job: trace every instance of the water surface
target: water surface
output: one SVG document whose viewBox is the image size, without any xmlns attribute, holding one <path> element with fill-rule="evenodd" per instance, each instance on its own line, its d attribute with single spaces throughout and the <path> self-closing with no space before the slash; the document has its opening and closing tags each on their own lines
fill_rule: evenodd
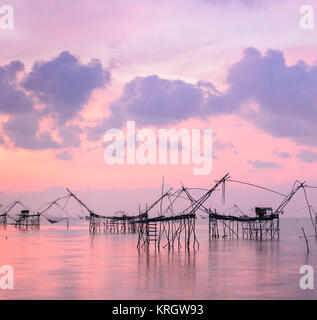
<svg viewBox="0 0 317 320">
<path fill-rule="evenodd" d="M 91 237 L 86 223 L 77 226 L 71 225 L 68 231 L 65 226 L 41 226 L 40 231 L 20 232 L 10 225 L 6 230 L 0 229 L 0 265 L 12 265 L 15 273 L 15 290 L 0 290 L 0 299 L 317 299 L 317 290 L 302 290 L 299 286 L 299 268 L 305 264 L 311 264 L 317 272 L 317 243 L 313 238 L 309 238 L 310 254 L 307 256 L 305 240 L 299 238 L 303 225 L 308 235 L 313 233 L 308 219 L 291 219 L 283 218 L 281 222 L 281 237 L 279 241 L 231 240 L 215 240 L 209 241 L 207 221 L 198 221 L 196 230 L 200 248 L 189 253 L 184 251 L 161 249 L 158 253 L 154 250 L 137 252 L 137 234 L 102 234 Z"/>
</svg>

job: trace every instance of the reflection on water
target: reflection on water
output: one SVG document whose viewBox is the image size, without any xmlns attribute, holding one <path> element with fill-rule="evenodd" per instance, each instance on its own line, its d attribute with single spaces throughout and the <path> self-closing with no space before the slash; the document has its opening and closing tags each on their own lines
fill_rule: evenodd
<svg viewBox="0 0 317 320">
<path fill-rule="evenodd" d="M 64 226 L 42 227 L 40 231 L 21 232 L 9 226 L 6 230 L 0 229 L 0 265 L 8 264 L 13 266 L 15 271 L 15 289 L 11 291 L 0 290 L 0 299 L 159 299 L 317 299 L 317 291 L 304 291 L 299 288 L 299 267 L 304 264 L 309 264 L 317 268 L 317 243 L 312 237 L 309 241 L 311 254 L 306 255 L 306 246 L 304 240 L 298 238 L 301 226 L 309 231 L 309 221 L 301 219 L 282 219 L 281 224 L 281 241 L 228 240 L 208 240 L 208 226 L 197 223 L 197 235 L 201 249 L 190 252 L 164 249 L 145 251 L 136 249 L 137 235 L 99 234 L 90 236 L 86 225 L 72 226 L 68 231 Z"/>
</svg>

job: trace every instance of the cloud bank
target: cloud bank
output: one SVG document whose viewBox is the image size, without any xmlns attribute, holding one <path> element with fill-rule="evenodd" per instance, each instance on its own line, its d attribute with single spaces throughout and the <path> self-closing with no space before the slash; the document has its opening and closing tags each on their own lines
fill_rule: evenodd
<svg viewBox="0 0 317 320">
<path fill-rule="evenodd" d="M 71 148 L 76 148 L 80 146 L 80 135 L 82 131 L 79 125 L 66 124 L 77 117 L 79 113 L 89 101 L 92 93 L 95 89 L 104 88 L 110 81 L 110 72 L 102 66 L 100 60 L 92 59 L 88 64 L 82 64 L 79 59 L 66 50 L 54 58 L 48 61 L 39 61 L 35 62 L 30 72 L 23 75 L 22 79 L 18 82 L 18 74 L 24 70 L 24 64 L 19 61 L 14 61 L 9 64 L 0 68 L 0 113 L 9 115 L 9 119 L 2 125 L 2 131 L 8 136 L 15 147 L 33 150 Z M 40 122 L 49 117 L 54 120 L 54 130 L 58 139 L 53 138 L 51 130 L 41 130 Z"/>
<path fill-rule="evenodd" d="M 111 116 L 105 119 L 96 126 L 87 129 L 89 139 L 98 139 L 109 128 L 121 127 L 127 120 L 134 119 L 140 126 L 151 125 L 156 126 L 169 125 L 191 118 L 205 119 L 206 117 L 227 114 L 236 114 L 248 120 L 253 124 L 272 136 L 288 138 L 299 145 L 317 146 L 317 136 L 315 132 L 315 125 L 317 118 L 317 66 L 309 66 L 304 61 L 300 61 L 294 65 L 287 67 L 282 51 L 269 50 L 264 54 L 254 48 L 247 48 L 240 60 L 229 67 L 226 79 L 227 89 L 223 92 L 218 91 L 213 84 L 202 80 L 193 85 L 180 80 L 167 80 L 154 75 L 146 77 L 138 77 L 126 84 L 121 96 L 110 105 Z"/>
<path fill-rule="evenodd" d="M 311 66 L 302 61 L 290 66 L 286 64 L 283 52 L 269 49 L 263 54 L 255 48 L 247 48 L 239 61 L 229 66 L 225 80 L 226 89 L 221 91 L 208 81 L 201 80 L 194 84 L 178 79 L 174 80 L 164 79 L 156 75 L 137 77 L 125 84 L 121 96 L 110 105 L 110 116 L 101 120 L 96 126 L 85 128 L 80 124 L 79 113 L 89 101 L 94 90 L 100 88 L 104 88 L 110 83 L 110 73 L 97 58 L 84 65 L 79 59 L 67 51 L 48 61 L 36 61 L 29 73 L 25 72 L 24 64 L 19 61 L 13 61 L 7 65 L 0 67 L 0 113 L 10 117 L 2 126 L 3 134 L 7 136 L 16 147 L 35 150 L 48 149 L 76 148 L 80 146 L 80 135 L 86 133 L 89 140 L 99 140 L 108 128 L 121 128 L 127 120 L 135 120 L 139 126 L 155 126 L 160 127 L 172 125 L 193 118 L 204 120 L 208 117 L 229 114 L 235 114 L 246 119 L 251 123 L 272 136 L 287 138 L 301 146 L 317 147 L 317 136 L 315 132 L 315 125 L 317 118 L 317 65 Z M 41 123 L 46 117 L 54 120 L 54 136 L 51 131 L 41 129 Z M 290 154 L 276 151 L 275 154 L 280 158 L 289 158 Z M 256 167 L 262 167 L 261 163 L 250 163 Z M 72 124 L 73 118 L 78 120 L 76 125 Z M 297 157 L 303 159 L 302 154 Z"/>
</svg>

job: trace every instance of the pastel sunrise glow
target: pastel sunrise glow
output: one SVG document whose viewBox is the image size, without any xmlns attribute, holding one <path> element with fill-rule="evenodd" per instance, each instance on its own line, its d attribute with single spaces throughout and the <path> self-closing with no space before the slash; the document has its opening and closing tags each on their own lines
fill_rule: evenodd
<svg viewBox="0 0 317 320">
<path fill-rule="evenodd" d="M 0 133 L 2 198 L 20 196 L 69 186 L 77 190 L 144 189 L 159 187 L 163 175 L 169 185 L 178 185 L 180 181 L 188 185 L 209 185 L 216 178 L 229 171 L 232 176 L 278 188 L 287 188 L 296 178 L 317 182 L 317 142 L 316 135 L 317 95 L 316 91 L 317 77 L 317 31 L 299 29 L 301 1 L 218 1 L 214 0 L 166 1 L 125 0 L 113 1 L 46 1 L 30 0 L 26 2 L 11 0 L 10 4 L 15 8 L 15 29 L 9 32 L 0 29 Z M 103 135 L 110 128 L 123 128 L 128 120 L 136 121 L 137 128 L 211 128 L 214 134 L 213 145 L 213 168 L 210 176 L 193 176 L 193 165 L 124 165 L 110 166 L 105 163 Z"/>
</svg>

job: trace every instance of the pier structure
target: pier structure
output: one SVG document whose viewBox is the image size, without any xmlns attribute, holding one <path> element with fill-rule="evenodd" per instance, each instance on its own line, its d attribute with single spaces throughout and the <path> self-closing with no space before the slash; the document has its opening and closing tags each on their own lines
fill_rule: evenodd
<svg viewBox="0 0 317 320">
<path fill-rule="evenodd" d="M 3 226 L 1 227 L 6 228 L 8 223 L 8 215 L 12 209 L 13 210 L 18 204 L 21 204 L 20 201 L 15 201 L 9 205 L 5 207 L 1 205 L 0 220 L 0 226 Z"/>
<path fill-rule="evenodd" d="M 30 210 L 21 210 L 21 213 L 19 214 L 17 219 L 16 219 L 14 224 L 16 228 L 22 231 L 35 230 L 39 230 L 40 228 L 40 213 L 30 214 Z"/>
<path fill-rule="evenodd" d="M 233 180 L 227 179 L 228 182 L 236 182 L 263 189 L 283 196 L 283 200 L 275 211 L 270 207 L 256 207 L 254 211 L 256 215 L 252 217 L 246 215 L 239 209 L 242 215 L 238 216 L 220 214 L 215 211 L 217 210 L 211 211 L 210 208 L 207 212 L 209 217 L 209 238 L 214 240 L 227 238 L 236 239 L 269 240 L 279 239 L 280 235 L 280 217 L 284 212 L 285 208 L 297 192 L 301 189 L 303 189 L 308 206 L 311 219 L 316 233 L 316 222 L 317 216 L 315 213 L 315 224 L 314 224 L 312 212 L 313 210 L 308 201 L 305 188 L 307 187 L 304 182 L 296 181 L 293 186 L 289 194 L 285 195 L 273 190 L 251 184 Z"/>
<path fill-rule="evenodd" d="M 2 211 L 0 215 L 0 225 L 6 228 L 9 223 L 13 225 L 20 230 L 24 230 L 26 231 L 31 229 L 34 230 L 38 230 L 40 227 L 40 216 L 38 213 L 34 214 L 30 214 L 30 210 L 21 202 L 18 200 L 7 206 L 2 208 Z M 17 207 L 23 208 L 17 212 L 15 211 Z"/>
<path fill-rule="evenodd" d="M 140 227 L 138 230 L 138 238 L 137 249 L 149 249 L 151 244 L 153 244 L 154 248 L 160 249 L 160 247 L 171 249 L 176 248 L 181 249 L 183 242 L 184 248 L 188 250 L 192 247 L 194 249 L 200 246 L 195 233 L 195 221 L 196 217 L 195 214 L 182 214 L 184 215 L 179 215 L 168 217 L 161 216 L 161 217 L 150 218 L 140 222 Z"/>
<path fill-rule="evenodd" d="M 242 217 L 221 215 L 216 212 L 209 212 L 209 237 L 216 240 L 221 238 L 223 239 L 227 238 L 236 239 L 240 238 L 245 239 L 261 240 L 268 239 L 279 239 L 280 232 L 279 223 L 279 214 L 273 213 L 272 208 L 256 208 L 257 215 L 256 217 L 240 216 Z M 259 216 L 258 212 L 265 213 Z"/>
<path fill-rule="evenodd" d="M 123 214 L 120 216 L 104 216 L 93 213 L 92 212 L 88 218 L 89 222 L 89 231 L 92 233 L 101 233 L 99 232 L 108 233 L 118 233 L 122 234 L 131 233 L 136 233 L 139 227 L 139 222 L 147 216 L 144 214 L 134 216 L 130 216 Z"/>
<path fill-rule="evenodd" d="M 305 182 L 295 181 L 291 190 L 287 195 L 267 188 L 244 182 L 232 180 L 228 173 L 221 179 L 215 181 L 215 185 L 210 189 L 182 187 L 174 192 L 172 187 L 164 193 L 164 177 L 163 179 L 161 196 L 150 205 L 146 205 L 144 210 L 140 210 L 134 215 L 128 215 L 123 211 L 116 212 L 112 215 L 103 215 L 92 210 L 72 192 L 67 188 L 67 195 L 48 203 L 33 213 L 19 201 L 15 201 L 7 206 L 0 205 L 0 227 L 5 227 L 10 224 L 23 231 L 30 230 L 39 230 L 41 216 L 45 217 L 52 224 L 66 220 L 69 228 L 69 216 L 65 209 L 70 199 L 75 199 L 84 214 L 79 216 L 89 221 L 89 232 L 93 234 L 98 233 L 125 234 L 137 234 L 137 249 L 142 249 L 179 248 L 183 248 L 187 250 L 199 248 L 199 244 L 196 234 L 196 219 L 198 214 L 203 220 L 208 218 L 209 240 L 227 239 L 278 240 L 280 236 L 280 217 L 284 212 L 285 208 L 297 192 L 302 189 L 304 194 L 311 222 L 314 228 L 314 236 L 317 240 L 317 211 L 310 203 L 308 189 L 317 189 L 317 187 L 307 185 Z M 227 215 L 219 210 L 213 209 L 205 203 L 214 192 L 222 188 L 222 200 L 224 205 L 226 185 L 229 182 L 240 183 L 272 192 L 283 197 L 279 206 L 274 210 L 270 207 L 258 207 L 254 208 L 255 215 L 247 216 L 237 205 L 233 206 L 239 211 L 237 215 Z M 202 196 L 198 196 L 193 190 L 203 191 Z M 57 208 L 59 212 L 52 212 L 51 208 Z M 22 206 L 22 210 L 17 210 L 17 206 Z"/>
<path fill-rule="evenodd" d="M 6 228 L 7 224 L 7 218 L 6 214 L 0 214 L 0 227 L 2 227 Z"/>
<path fill-rule="evenodd" d="M 126 214 L 122 211 L 117 212 L 117 214 L 112 216 L 108 216 L 99 214 L 92 210 L 81 200 L 71 191 L 67 188 L 68 193 L 70 197 L 74 198 L 87 213 L 86 219 L 89 220 L 89 233 L 118 233 L 122 234 L 129 233 L 136 233 L 142 221 L 147 218 L 147 212 L 141 212 L 134 216 L 130 216 Z"/>
<path fill-rule="evenodd" d="M 187 188 L 183 187 L 175 192 L 171 193 L 171 189 L 166 193 L 149 208 L 152 209 L 160 202 L 160 214 L 156 217 L 144 219 L 139 222 L 140 226 L 138 236 L 137 249 L 149 249 L 151 245 L 158 249 L 161 247 L 170 249 L 175 248 L 181 249 L 182 245 L 187 250 L 199 248 L 199 243 L 195 232 L 196 225 L 195 223 L 197 211 L 201 210 L 206 211 L 204 204 L 211 195 L 217 188 L 220 185 L 229 178 L 229 174 L 227 174 L 197 200 L 194 199 Z M 178 199 L 185 199 L 189 201 L 190 205 L 183 210 L 177 213 L 174 208 Z M 164 197 L 167 197 L 170 203 L 166 209 L 162 212 L 162 202 Z M 151 211 L 147 209 L 148 217 Z"/>
</svg>

